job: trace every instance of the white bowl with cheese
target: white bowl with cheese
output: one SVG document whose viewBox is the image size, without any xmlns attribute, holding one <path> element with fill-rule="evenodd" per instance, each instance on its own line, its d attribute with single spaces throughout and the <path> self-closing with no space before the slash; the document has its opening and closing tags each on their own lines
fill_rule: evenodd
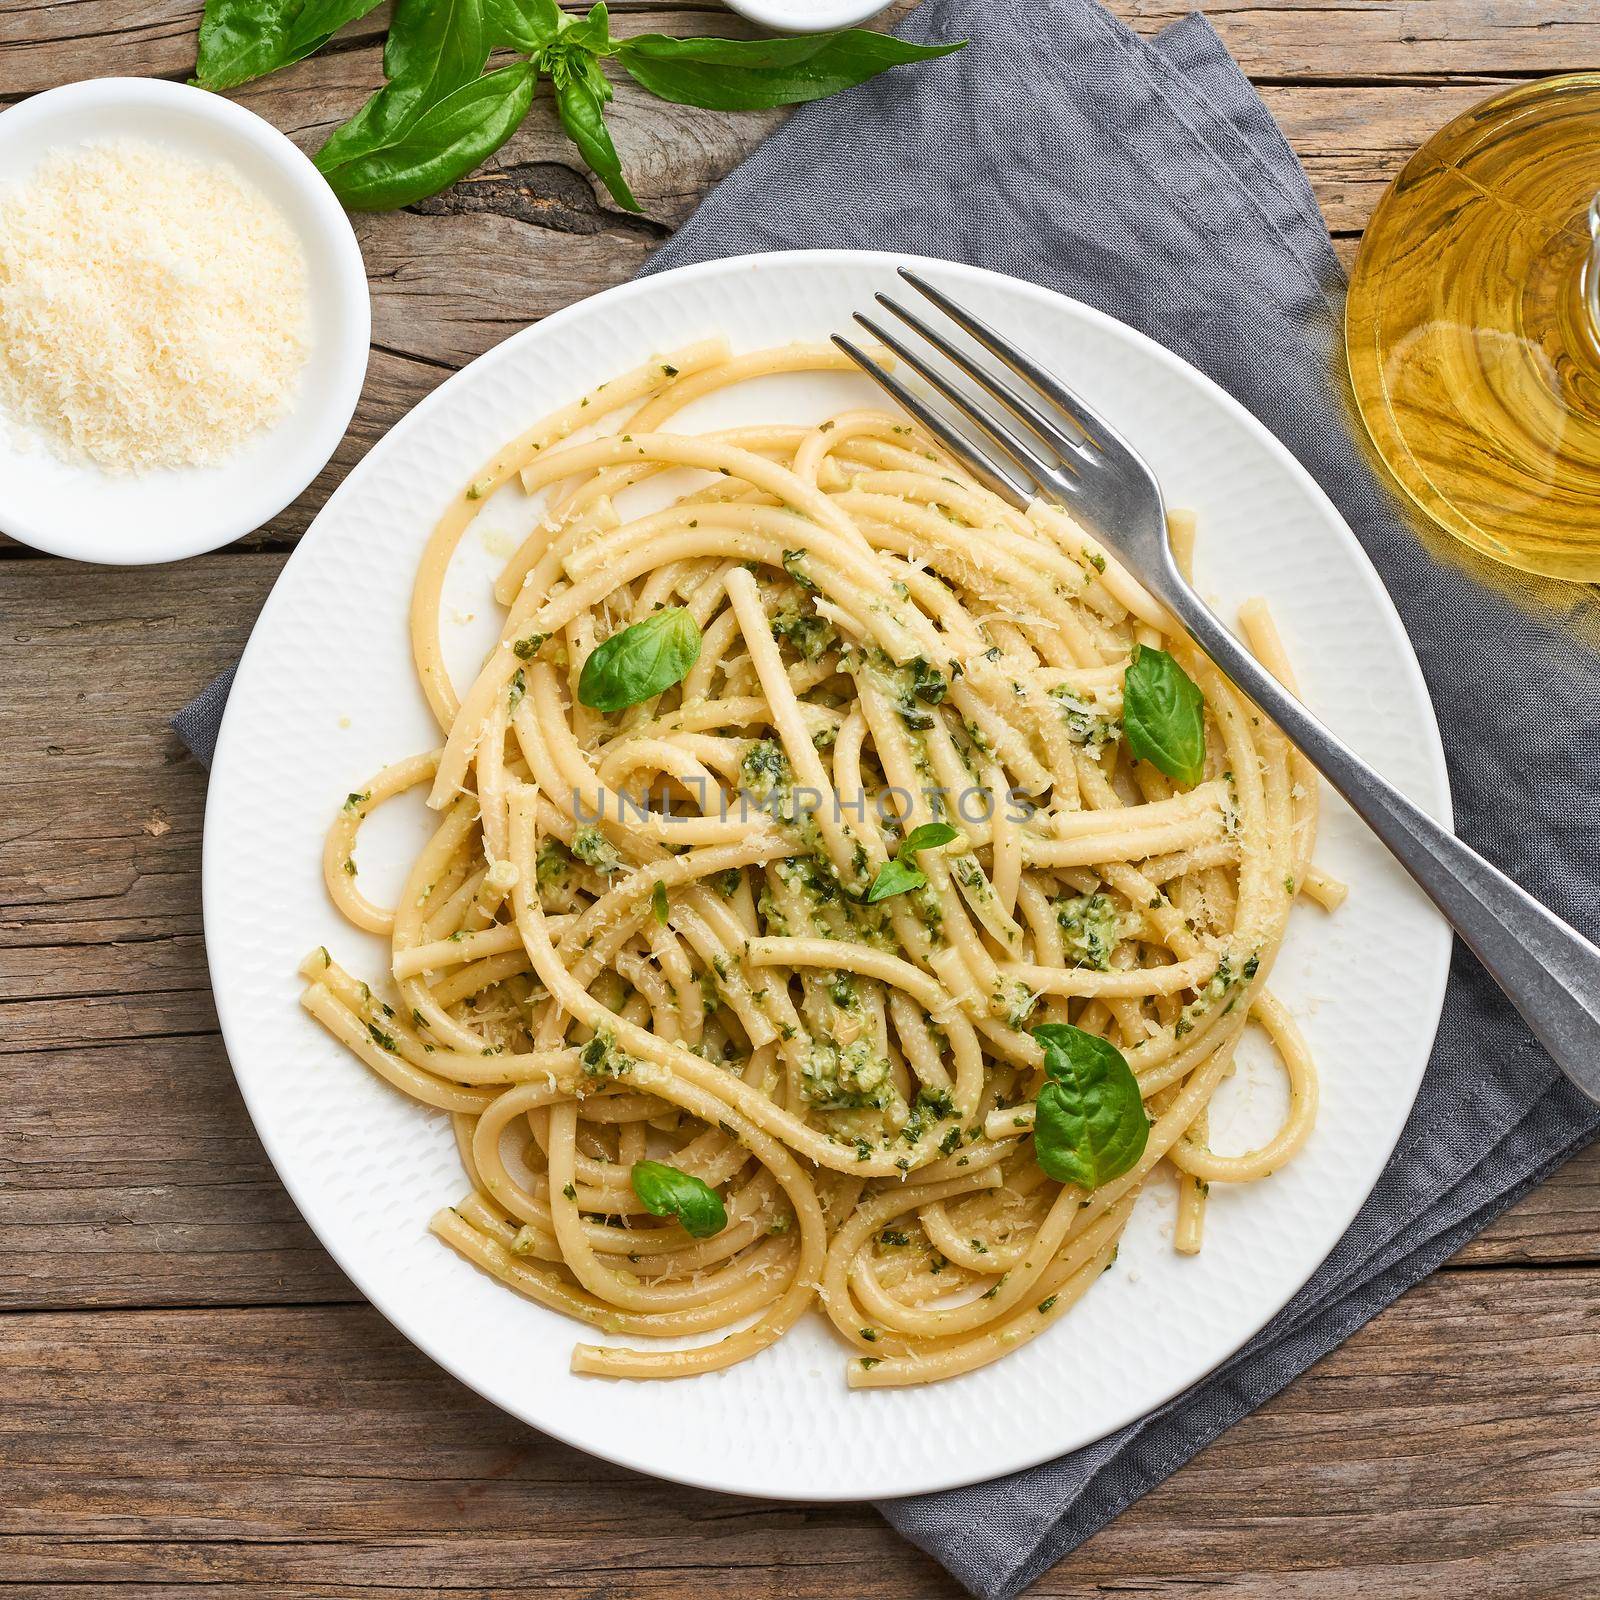
<svg viewBox="0 0 1600 1600">
<path fill-rule="evenodd" d="M 364 382 L 370 336 L 370 304 L 362 258 L 348 218 L 311 161 L 269 123 L 219 95 L 159 80 L 108 77 L 49 90 L 0 113 L 0 264 L 28 270 L 0 271 L 0 446 L 0 529 L 22 543 L 63 556 L 110 564 L 160 563 L 215 549 L 262 526 L 298 496 L 329 461 L 345 433 Z M 121 193 L 145 197 L 106 222 L 101 197 Z M 51 202 L 30 214 L 23 197 Z"/>
</svg>

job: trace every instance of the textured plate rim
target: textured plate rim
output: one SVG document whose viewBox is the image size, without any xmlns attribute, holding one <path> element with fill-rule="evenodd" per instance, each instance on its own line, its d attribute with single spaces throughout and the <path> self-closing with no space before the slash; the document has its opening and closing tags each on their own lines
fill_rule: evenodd
<svg viewBox="0 0 1600 1600">
<path fill-rule="evenodd" d="M 760 253 L 725 257 L 631 280 L 563 308 L 512 335 L 452 375 L 401 418 L 346 476 L 285 562 L 285 574 L 313 539 L 331 537 L 332 515 L 404 433 L 450 402 L 450 394 L 475 368 L 513 360 L 547 330 L 629 299 L 650 296 L 661 284 L 756 267 L 798 264 L 818 272 L 864 264 L 888 267 L 904 264 L 983 285 L 997 280 L 1013 292 L 1131 342 L 1182 382 L 1198 386 L 1209 401 L 1254 438 L 1316 506 L 1332 533 L 1344 540 L 1380 621 L 1396 646 L 1422 714 L 1432 798 L 1426 809 L 1445 827 L 1454 827 L 1449 778 L 1435 710 L 1408 634 L 1367 552 L 1319 484 L 1269 429 L 1214 381 L 1143 333 L 1081 301 L 1006 274 L 901 252 L 840 249 Z M 207 937 L 207 956 L 219 1026 L 234 1076 L 263 1148 L 301 1217 L 364 1298 L 412 1344 L 468 1388 L 525 1424 L 588 1455 L 668 1482 L 750 1498 L 732 1468 L 723 1475 L 672 1472 L 651 1452 L 596 1441 L 572 1427 L 511 1406 L 460 1372 L 445 1341 L 418 1336 L 403 1309 L 392 1309 L 373 1290 L 360 1262 L 330 1243 L 270 1136 L 264 1129 L 249 1077 L 235 1065 L 228 1000 L 218 972 L 218 941 Z M 966 1476 L 945 1472 L 899 1480 L 890 1488 L 831 1487 L 822 1482 L 757 1496 L 819 1504 L 902 1498 L 951 1490 L 1040 1465 L 1059 1456 L 1062 1450 L 1023 1439 L 1013 1460 Z M 1139 1411 L 1097 1437 L 1152 1414 L 1226 1364 L 1293 1300 L 1332 1252 L 1372 1192 L 1377 1179 L 1342 1206 L 1327 1249 L 1308 1262 L 1277 1307 L 1200 1372 L 1184 1368 L 1180 1379 Z M 1411 1089 L 1382 1148 L 1381 1175 L 1410 1117 L 1442 1015 L 1452 944 L 1449 928 L 1440 919 L 1427 972 L 1431 1002 L 1419 1008 L 1428 1042 Z M 202 868 L 203 922 L 207 929 L 225 918 L 211 842 L 218 773 L 227 767 L 235 745 L 248 737 L 237 718 L 225 713 L 215 752 L 205 814 Z M 281 572 L 262 608 L 238 665 L 243 678 L 284 589 Z M 936 1396 L 950 1387 L 940 1383 L 925 1391 Z"/>
</svg>

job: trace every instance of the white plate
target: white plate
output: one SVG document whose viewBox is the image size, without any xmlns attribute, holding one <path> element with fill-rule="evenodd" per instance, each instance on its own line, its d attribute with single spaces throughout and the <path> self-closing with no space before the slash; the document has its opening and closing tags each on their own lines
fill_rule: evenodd
<svg viewBox="0 0 1600 1600">
<path fill-rule="evenodd" d="M 0 184 L 25 179 L 47 155 L 95 141 L 133 137 L 209 163 L 229 165 L 278 207 L 306 251 L 311 349 L 291 411 L 218 465 L 120 475 L 65 460 L 0 421 L 0 527 L 22 543 L 63 556 L 111 564 L 142 564 L 179 559 L 221 546 L 259 527 L 293 501 L 328 461 L 344 435 L 364 381 L 370 335 L 370 305 L 362 259 L 348 219 L 317 169 L 290 141 L 260 117 L 216 94 L 157 79 L 107 78 L 80 82 L 31 97 L 0 115 Z"/>
<path fill-rule="evenodd" d="M 203 860 L 206 935 L 223 1034 L 261 1139 L 305 1217 L 354 1282 L 409 1338 L 474 1389 L 520 1418 L 592 1453 L 659 1476 L 723 1490 L 810 1500 L 846 1500 L 940 1489 L 1019 1469 L 1087 1443 L 1152 1409 L 1231 1354 L 1289 1300 L 1339 1237 L 1378 1176 L 1413 1102 L 1438 1019 L 1450 942 L 1446 928 L 1373 839 L 1339 803 L 1329 803 L 1318 858 L 1352 886 L 1337 917 L 1299 907 L 1273 981 L 1308 1033 L 1323 1074 L 1323 1110 L 1308 1148 L 1274 1179 L 1238 1190 L 1214 1187 L 1204 1252 L 1184 1259 L 1170 1249 L 1171 1189 L 1157 1182 L 1140 1203 L 1115 1266 L 1060 1325 L 994 1366 L 930 1388 L 849 1393 L 845 1352 L 815 1315 L 774 1348 L 728 1372 L 654 1385 L 578 1378 L 567 1371 L 577 1327 L 490 1280 L 425 1233 L 428 1215 L 465 1191 L 448 1122 L 379 1083 L 298 1009 L 297 960 L 324 942 L 356 971 L 382 972 L 383 945 L 349 930 L 330 908 L 318 873 L 323 832 L 343 796 L 383 763 L 438 741 L 411 670 L 405 615 L 415 560 L 437 513 L 500 444 L 555 404 L 653 354 L 720 330 L 740 349 L 827 336 L 891 283 L 898 258 L 852 251 L 745 257 L 650 277 L 567 309 L 490 351 L 421 404 L 352 471 L 288 563 L 257 624 L 232 694 L 211 780 Z M 1399 620 L 1355 540 L 1316 486 L 1261 426 L 1202 376 L 1140 335 L 1084 306 L 995 274 L 926 262 L 926 273 L 1061 370 L 1150 456 L 1172 502 L 1200 512 L 1202 589 L 1232 605 L 1257 592 L 1269 596 L 1311 703 L 1368 759 L 1438 818 L 1450 813 L 1444 763 L 1430 704 Z M 726 419 L 816 420 L 847 402 L 876 398 L 861 379 L 777 377 L 684 414 L 685 426 L 726 426 Z M 494 622 L 482 581 L 495 561 L 474 534 L 447 594 L 455 671 L 468 674 Z M 1270 1122 L 1279 1088 L 1248 1071 L 1229 1090 L 1235 1111 L 1219 1118 L 1219 1149 Z M 363 882 L 392 883 L 418 835 L 405 817 L 363 850 Z M 532 523 L 519 489 L 507 489 L 480 516 L 494 547 Z"/>
</svg>

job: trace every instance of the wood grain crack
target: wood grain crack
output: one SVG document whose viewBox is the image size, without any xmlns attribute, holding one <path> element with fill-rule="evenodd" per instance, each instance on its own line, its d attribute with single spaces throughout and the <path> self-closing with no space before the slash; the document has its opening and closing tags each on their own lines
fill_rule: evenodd
<svg viewBox="0 0 1600 1600">
<path fill-rule="evenodd" d="M 592 235 L 610 232 L 658 241 L 670 236 L 671 228 L 646 216 L 611 210 L 597 200 L 590 180 L 573 168 L 554 161 L 520 162 L 494 172 L 472 176 L 442 194 L 419 202 L 409 209 L 420 215 L 449 217 L 491 212 L 532 226 L 564 233 Z"/>
</svg>

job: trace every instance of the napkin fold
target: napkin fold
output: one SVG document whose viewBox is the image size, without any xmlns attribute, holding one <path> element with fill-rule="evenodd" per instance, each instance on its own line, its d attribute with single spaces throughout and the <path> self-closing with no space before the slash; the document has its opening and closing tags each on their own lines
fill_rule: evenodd
<svg viewBox="0 0 1600 1600">
<path fill-rule="evenodd" d="M 1263 420 L 1315 476 L 1356 531 L 1399 607 L 1433 696 L 1445 742 L 1461 835 L 1590 937 L 1600 937 L 1600 852 L 1593 850 L 1600 790 L 1600 658 L 1578 637 L 1595 623 L 1590 590 L 1544 586 L 1540 616 L 1498 594 L 1466 553 L 1439 560 L 1395 509 L 1353 441 L 1337 382 L 1342 275 L 1305 176 L 1273 120 L 1208 24 L 1196 14 L 1145 41 L 1089 0 L 928 0 L 899 30 L 915 40 L 967 38 L 967 49 L 801 109 L 713 192 L 647 271 L 749 251 L 836 246 L 899 250 L 985 266 L 1056 289 L 1134 325 L 1206 372 Z M 1415 1108 L 1386 1172 L 1348 1232 L 1300 1294 L 1255 1340 L 1185 1394 L 1121 1432 L 1055 1461 L 987 1484 L 882 1504 L 883 1515 L 984 1600 L 1006 1600 L 1399 1296 L 1600 1130 L 1600 1111 L 1562 1078 L 1474 960 L 1457 946 L 1439 1037 Z M 190 748 L 209 761 L 231 677 L 225 674 L 173 721 Z"/>
</svg>

